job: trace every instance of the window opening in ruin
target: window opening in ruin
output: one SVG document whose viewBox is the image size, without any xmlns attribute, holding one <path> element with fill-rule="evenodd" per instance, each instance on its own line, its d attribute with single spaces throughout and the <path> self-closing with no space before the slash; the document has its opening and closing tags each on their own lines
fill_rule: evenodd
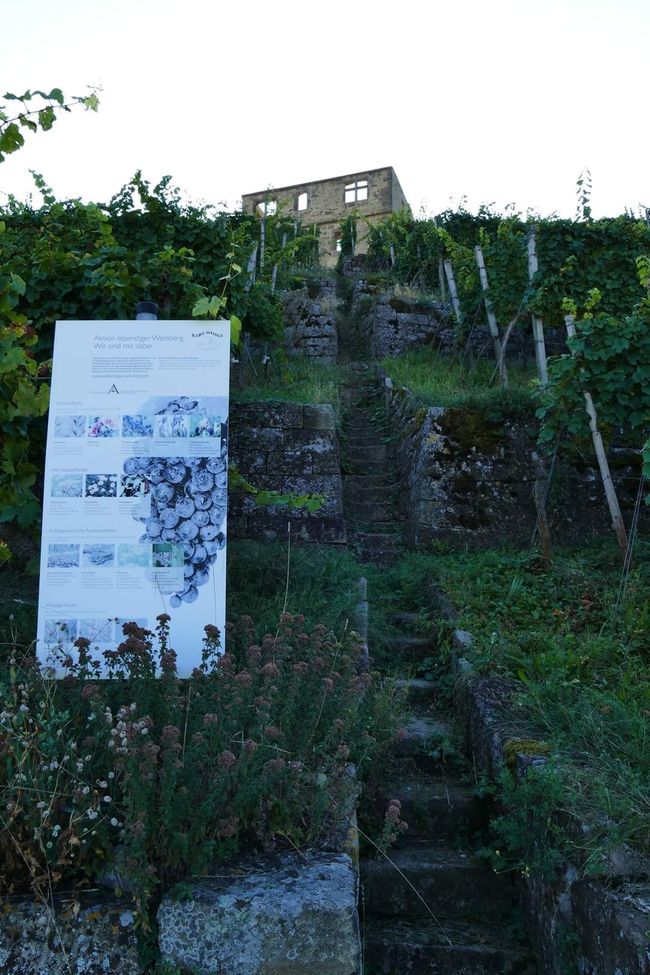
<svg viewBox="0 0 650 975">
<path fill-rule="evenodd" d="M 348 204 L 364 201 L 368 199 L 368 180 L 360 180 L 345 186 L 345 203 Z"/>
<path fill-rule="evenodd" d="M 256 206 L 256 211 L 258 216 L 261 217 L 268 216 L 266 217 L 274 216 L 277 212 L 277 200 L 267 200 L 259 202 Z"/>
<path fill-rule="evenodd" d="M 340 253 L 342 249 L 342 238 L 337 238 L 336 241 L 336 253 Z"/>
<path fill-rule="evenodd" d="M 299 211 L 303 211 L 307 209 L 308 203 L 308 196 L 307 192 L 303 192 L 298 195 L 297 202 L 297 208 Z"/>
</svg>

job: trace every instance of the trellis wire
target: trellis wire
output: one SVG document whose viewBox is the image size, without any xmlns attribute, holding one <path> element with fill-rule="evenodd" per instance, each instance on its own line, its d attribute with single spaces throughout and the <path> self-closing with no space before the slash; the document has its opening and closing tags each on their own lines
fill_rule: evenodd
<svg viewBox="0 0 650 975">
<path fill-rule="evenodd" d="M 645 482 L 645 476 L 641 474 L 638 487 L 633 514 L 628 537 L 628 544 L 626 549 L 616 602 L 609 621 L 607 622 L 613 622 L 616 618 L 625 598 L 629 574 L 631 569 L 633 549 L 636 538 Z"/>
<path fill-rule="evenodd" d="M 541 513 L 545 510 L 546 504 L 549 494 L 560 442 L 560 435 L 556 440 L 548 475 L 546 479 L 539 506 L 535 523 L 533 530 L 529 547 L 531 549 L 534 547 L 540 524 L 541 518 Z"/>
</svg>

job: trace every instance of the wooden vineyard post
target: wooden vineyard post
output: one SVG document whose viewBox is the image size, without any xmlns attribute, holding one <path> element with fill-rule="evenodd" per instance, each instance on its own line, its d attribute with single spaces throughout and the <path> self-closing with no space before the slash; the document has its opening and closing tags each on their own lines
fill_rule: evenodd
<svg viewBox="0 0 650 975">
<path fill-rule="evenodd" d="M 456 319 L 459 325 L 462 325 L 462 314 L 451 261 L 447 259 L 444 262 L 444 269 Z"/>
<path fill-rule="evenodd" d="M 620 548 L 626 555 L 628 547 L 628 542 L 626 530 L 618 501 L 602 439 L 598 426 L 597 415 L 591 394 L 587 391 L 583 390 L 586 411 L 589 419 L 589 424 L 595 451 L 598 461 L 601 477 L 615 533 Z M 575 327 L 573 315 L 566 315 L 565 322 L 568 336 L 572 338 L 575 334 Z"/>
<path fill-rule="evenodd" d="M 482 249 L 478 244 L 474 249 L 482 291 L 484 295 L 484 301 L 488 323 L 494 346 L 495 354 L 501 385 L 506 388 L 508 384 L 507 370 L 503 353 L 499 330 L 491 299 L 489 295 L 489 284 Z"/>
<path fill-rule="evenodd" d="M 533 314 L 532 317 L 532 322 L 537 368 L 540 385 L 545 386 L 548 384 L 548 377 L 545 345 L 543 323 L 542 319 Z M 536 248 L 535 229 L 533 225 L 530 230 L 528 238 L 528 272 L 529 282 L 532 282 L 534 277 L 538 270 L 538 264 Z"/>
</svg>

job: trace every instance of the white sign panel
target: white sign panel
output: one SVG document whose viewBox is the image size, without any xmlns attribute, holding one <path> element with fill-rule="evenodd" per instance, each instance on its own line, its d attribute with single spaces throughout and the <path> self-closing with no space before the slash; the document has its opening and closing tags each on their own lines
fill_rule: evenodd
<svg viewBox="0 0 650 975">
<path fill-rule="evenodd" d="M 40 661 L 51 665 L 54 647 L 74 653 L 73 642 L 78 636 L 90 638 L 93 656 L 103 661 L 103 651 L 114 648 L 123 640 L 122 623 L 134 621 L 152 630 L 160 612 L 171 615 L 171 644 L 178 654 L 179 675 L 186 676 L 200 663 L 204 625 L 211 623 L 224 632 L 226 541 L 228 398 L 230 343 L 230 322 L 162 321 L 57 322 L 46 455 L 37 647 Z"/>
</svg>

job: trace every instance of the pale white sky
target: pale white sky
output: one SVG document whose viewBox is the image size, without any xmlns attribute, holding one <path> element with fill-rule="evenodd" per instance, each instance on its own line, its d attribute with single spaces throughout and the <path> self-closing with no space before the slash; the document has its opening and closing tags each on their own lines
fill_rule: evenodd
<svg viewBox="0 0 650 975">
<path fill-rule="evenodd" d="M 153 182 L 168 172 L 191 199 L 235 206 L 243 193 L 392 164 L 414 211 L 437 212 L 466 195 L 471 208 L 487 201 L 573 216 L 577 176 L 585 165 L 592 170 L 594 215 L 613 215 L 649 202 L 648 52 L 650 43 L 650 2 L 646 0 L 330 0 L 265 0 L 0 0 L 3 35 L 0 92 L 60 86 L 66 94 L 83 94 L 87 85 L 103 86 L 99 114 L 76 112 L 61 119 L 50 133 L 30 137 L 28 146 L 0 166 L 0 191 L 23 197 L 33 189 L 29 168 L 41 171 L 58 196 L 105 201 L 139 168 Z"/>
</svg>

